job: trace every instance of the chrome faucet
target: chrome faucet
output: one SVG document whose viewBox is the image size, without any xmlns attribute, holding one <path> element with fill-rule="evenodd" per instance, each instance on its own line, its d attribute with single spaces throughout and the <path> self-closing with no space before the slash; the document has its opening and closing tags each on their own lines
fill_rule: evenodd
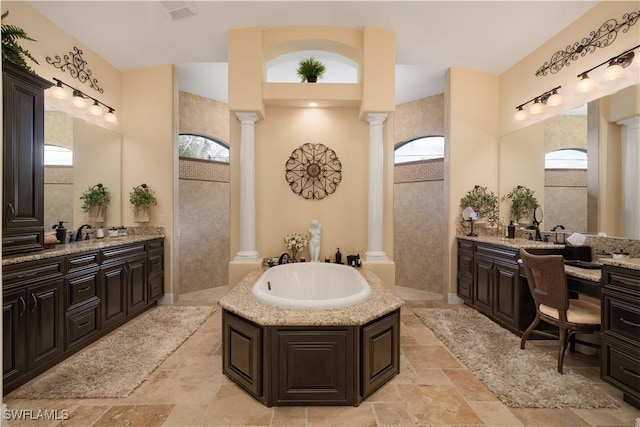
<svg viewBox="0 0 640 427">
<path fill-rule="evenodd" d="M 90 229 L 93 227 L 89 224 L 83 224 L 78 228 L 76 236 L 75 241 L 81 241 L 82 239 L 82 231 L 85 227 L 89 229 Z"/>
<path fill-rule="evenodd" d="M 289 254 L 285 252 L 279 258 L 278 265 L 280 265 L 284 263 L 284 261 L 282 260 L 286 259 L 286 263 L 290 262 L 289 261 Z"/>
</svg>

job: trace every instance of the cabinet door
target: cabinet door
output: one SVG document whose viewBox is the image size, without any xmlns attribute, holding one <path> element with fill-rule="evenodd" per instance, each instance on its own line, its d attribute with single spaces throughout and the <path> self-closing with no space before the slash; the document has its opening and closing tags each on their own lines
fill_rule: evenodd
<svg viewBox="0 0 640 427">
<path fill-rule="evenodd" d="M 147 257 L 145 255 L 127 262 L 127 314 L 132 314 L 144 309 L 147 305 Z"/>
<path fill-rule="evenodd" d="M 457 290 L 458 296 L 468 303 L 473 303 L 473 255 L 471 251 L 462 250 L 460 247 L 458 250 L 458 260 L 457 283 Z"/>
<path fill-rule="evenodd" d="M 107 328 L 124 320 L 126 313 L 126 284 L 127 276 L 124 262 L 109 265 L 109 266 L 101 268 L 100 273 L 101 279 L 100 296 L 102 304 L 101 317 L 101 323 L 103 328 Z"/>
<path fill-rule="evenodd" d="M 27 293 L 29 309 L 27 325 L 28 325 L 29 349 L 28 369 L 31 370 L 61 355 L 64 351 L 63 334 L 63 312 L 64 308 L 63 295 L 63 278 L 59 278 L 52 281 L 38 285 L 34 285 L 27 288 Z"/>
<path fill-rule="evenodd" d="M 492 286 L 494 270 L 493 269 L 494 264 L 492 260 L 486 259 L 481 256 L 476 255 L 474 259 L 474 275 L 476 280 L 474 290 L 474 306 L 479 310 L 490 315 L 492 314 Z"/>
<path fill-rule="evenodd" d="M 44 88 L 51 83 L 9 64 L 3 63 L 3 225 L 3 254 L 43 249 L 43 212 L 44 171 L 43 167 L 44 125 Z"/>
<path fill-rule="evenodd" d="M 3 292 L 3 382 L 4 390 L 8 390 L 8 388 L 11 384 L 25 376 L 27 368 L 26 364 L 27 338 L 26 314 L 27 310 L 26 297 L 26 293 L 24 289 L 9 291 Z"/>
<path fill-rule="evenodd" d="M 493 283 L 494 295 L 493 314 L 496 319 L 505 323 L 515 328 L 518 326 L 518 312 L 519 272 L 519 266 L 506 262 L 496 261 L 494 269 L 494 285 Z"/>
</svg>

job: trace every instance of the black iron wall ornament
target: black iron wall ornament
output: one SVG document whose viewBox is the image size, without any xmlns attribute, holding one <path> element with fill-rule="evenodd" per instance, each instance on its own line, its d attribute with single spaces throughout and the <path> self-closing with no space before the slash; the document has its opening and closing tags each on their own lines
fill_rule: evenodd
<svg viewBox="0 0 640 427">
<path fill-rule="evenodd" d="M 64 71 L 68 70 L 72 77 L 77 79 L 82 83 L 89 81 L 90 87 L 100 93 L 104 92 L 103 88 L 100 87 L 97 79 L 92 77 L 92 71 L 87 66 L 87 62 L 82 58 L 83 51 L 75 46 L 72 51 L 67 55 L 62 58 L 56 54 L 55 59 L 47 56 L 46 61 L 50 64 L 64 72 Z"/>
<path fill-rule="evenodd" d="M 316 144 L 306 143 L 294 150 L 285 165 L 285 177 L 293 192 L 306 199 L 315 199 L 320 200 L 333 193 L 334 193 L 342 179 L 342 167 L 337 155 L 333 150 L 322 144 Z"/>
<path fill-rule="evenodd" d="M 576 61 L 580 56 L 584 56 L 588 53 L 593 53 L 598 48 L 604 48 L 610 46 L 616 39 L 619 32 L 626 33 L 630 27 L 637 23 L 640 16 L 640 11 L 623 14 L 620 24 L 616 19 L 610 19 L 605 22 L 595 31 L 590 32 L 589 36 L 584 38 L 580 41 L 568 46 L 563 50 L 558 51 L 552 55 L 551 59 L 543 64 L 535 73 L 536 76 L 546 76 L 549 72 L 553 74 L 557 73 L 565 66 L 569 66 L 572 61 Z"/>
</svg>

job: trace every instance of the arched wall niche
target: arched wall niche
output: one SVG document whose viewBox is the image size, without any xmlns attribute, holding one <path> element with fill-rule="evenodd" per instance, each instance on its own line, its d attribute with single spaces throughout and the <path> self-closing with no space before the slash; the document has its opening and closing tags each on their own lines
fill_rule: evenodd
<svg viewBox="0 0 640 427">
<path fill-rule="evenodd" d="M 350 59 L 358 64 L 362 64 L 362 53 L 363 49 L 362 32 L 360 31 L 337 27 L 296 27 L 281 27 L 263 31 L 263 59 L 265 63 L 277 57 L 291 52 L 305 50 L 321 50 L 335 53 Z"/>
<path fill-rule="evenodd" d="M 276 57 L 265 63 L 265 82 L 300 82 L 297 72 L 300 60 L 307 58 L 312 57 L 321 62 L 327 67 L 325 73 L 321 78 L 322 83 L 358 83 L 361 77 L 359 64 L 347 57 L 333 52 L 318 49 L 314 50 L 305 49 L 286 53 Z"/>
</svg>

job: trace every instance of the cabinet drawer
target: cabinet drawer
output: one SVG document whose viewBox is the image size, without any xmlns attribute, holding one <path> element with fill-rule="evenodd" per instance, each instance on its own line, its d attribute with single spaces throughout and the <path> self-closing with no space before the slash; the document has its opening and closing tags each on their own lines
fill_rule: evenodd
<svg viewBox="0 0 640 427">
<path fill-rule="evenodd" d="M 71 314 L 67 314 L 66 323 L 66 345 L 68 349 L 80 343 L 82 339 L 98 331 L 98 327 L 99 309 L 97 301 L 95 304 L 92 304 L 86 308 Z"/>
<path fill-rule="evenodd" d="M 146 248 L 144 243 L 132 245 L 116 247 L 112 248 L 105 249 L 102 251 L 103 259 L 103 263 L 105 263 L 126 258 L 137 256 L 142 254 L 146 254 Z"/>
<path fill-rule="evenodd" d="M 77 272 L 81 270 L 98 266 L 98 252 L 83 253 L 82 254 L 69 256 L 67 259 L 67 273 L 69 274 Z"/>
<path fill-rule="evenodd" d="M 57 276 L 61 276 L 63 271 L 63 258 L 54 258 L 50 259 L 28 262 L 5 266 L 3 268 L 3 289 L 11 285 L 19 285 L 31 282 L 53 278 Z"/>
<path fill-rule="evenodd" d="M 640 363 L 638 357 L 619 350 L 613 347 L 607 347 L 608 357 L 607 375 L 611 380 L 627 387 L 636 392 L 640 392 Z"/>
<path fill-rule="evenodd" d="M 162 250 L 164 245 L 164 241 L 161 239 L 157 239 L 159 240 L 153 240 L 148 242 L 148 247 L 149 251 Z"/>
<path fill-rule="evenodd" d="M 615 290 L 623 292 L 631 292 L 640 297 L 640 276 L 629 274 L 623 269 L 619 269 L 610 266 L 606 266 L 603 270 L 604 288 L 606 289 Z"/>
<path fill-rule="evenodd" d="M 67 287 L 68 303 L 67 307 L 72 308 L 89 300 L 97 297 L 98 283 L 98 271 L 97 269 L 86 274 L 67 279 Z"/>
<path fill-rule="evenodd" d="M 43 249 L 44 235 L 44 231 L 42 227 L 36 229 L 22 228 L 15 230 L 3 230 L 2 245 L 2 254 L 7 255 L 16 254 L 34 251 L 38 251 Z"/>
<path fill-rule="evenodd" d="M 623 300 L 615 294 L 605 291 L 603 297 L 604 320 L 603 331 L 607 336 L 614 336 L 619 339 L 632 342 L 632 344 L 640 346 L 640 305 L 636 303 L 631 299 L 627 298 Z"/>
<path fill-rule="evenodd" d="M 517 250 L 501 247 L 489 245 L 480 244 L 476 244 L 475 251 L 478 254 L 490 257 L 494 259 L 499 258 L 511 261 L 517 265 L 518 254 Z"/>
<path fill-rule="evenodd" d="M 164 256 L 162 251 L 158 252 L 150 252 L 148 257 L 149 263 L 149 274 L 151 274 L 163 271 L 163 260 Z"/>
<path fill-rule="evenodd" d="M 149 289 L 148 295 L 149 301 L 152 301 L 163 295 L 163 290 L 164 274 L 154 274 L 149 277 L 148 283 Z"/>
</svg>

